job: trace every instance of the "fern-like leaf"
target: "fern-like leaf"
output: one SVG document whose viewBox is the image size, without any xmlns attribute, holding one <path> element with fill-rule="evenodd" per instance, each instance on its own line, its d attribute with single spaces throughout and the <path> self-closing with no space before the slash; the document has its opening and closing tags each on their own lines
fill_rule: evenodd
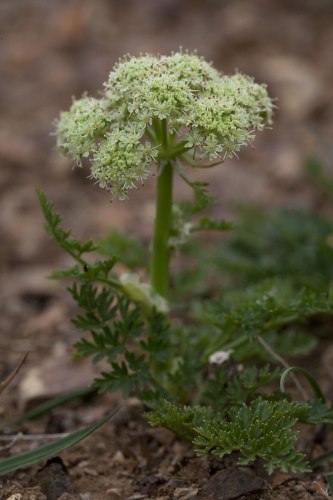
<svg viewBox="0 0 333 500">
<path fill-rule="evenodd" d="M 247 465 L 258 458 L 263 459 L 266 468 L 270 474 L 276 469 L 296 472 L 310 470 L 304 455 L 294 449 L 298 434 L 291 429 L 298 421 L 304 419 L 309 406 L 305 403 L 290 402 L 286 400 L 278 401 L 268 401 L 258 397 L 248 406 L 244 404 L 239 408 L 233 407 L 226 418 L 222 419 L 221 414 L 217 413 L 206 407 L 188 406 L 183 407 L 167 401 L 162 401 L 158 410 L 145 415 L 148 421 L 153 425 L 162 425 L 185 437 L 192 439 L 199 456 L 211 453 L 220 457 L 239 451 L 239 464 Z"/>
<path fill-rule="evenodd" d="M 304 471 L 309 470 L 303 454 L 297 452 L 294 448 L 298 433 L 290 429 L 304 416 L 308 408 L 307 404 L 285 401 L 268 401 L 258 397 L 249 406 L 245 405 L 238 409 L 234 407 L 230 413 L 230 421 L 221 421 L 214 419 L 206 420 L 204 424 L 195 428 L 197 436 L 194 440 L 199 455 L 204 455 L 211 452 L 217 456 L 222 457 L 235 451 L 240 453 L 239 464 L 247 464 L 258 458 L 262 458 L 269 473 L 278 468 L 284 471 Z"/>
<path fill-rule="evenodd" d="M 37 193 L 42 211 L 45 219 L 45 228 L 50 237 L 56 241 L 59 245 L 81 265 L 83 266 L 87 263 L 81 258 L 84 253 L 96 251 L 97 247 L 91 239 L 82 243 L 75 239 L 71 238 L 71 232 L 63 230 L 60 226 L 62 219 L 60 215 L 54 212 L 53 208 L 53 204 L 49 202 L 45 194 L 41 191 L 37 191 Z"/>
</svg>

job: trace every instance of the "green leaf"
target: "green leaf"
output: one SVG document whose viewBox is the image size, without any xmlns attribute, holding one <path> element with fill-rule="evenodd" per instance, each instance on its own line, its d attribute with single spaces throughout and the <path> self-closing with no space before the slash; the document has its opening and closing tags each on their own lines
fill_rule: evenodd
<svg viewBox="0 0 333 500">
<path fill-rule="evenodd" d="M 129 269 L 134 270 L 141 267 L 143 263 L 145 263 L 147 251 L 145 247 L 136 240 L 124 235 L 113 227 L 106 236 L 99 242 L 98 249 L 99 254 L 109 257 L 115 257 L 120 261 L 126 265 Z"/>
<path fill-rule="evenodd" d="M 52 443 L 22 454 L 20 455 L 11 457 L 4 460 L 0 461 L 0 476 L 16 470 L 30 466 L 40 461 L 56 455 L 72 445 L 76 444 L 88 436 L 112 418 L 119 409 L 118 407 L 117 409 L 107 415 L 93 424 L 83 429 Z"/>
<path fill-rule="evenodd" d="M 27 412 L 13 421 L 6 425 L 6 427 L 16 425 L 23 422 L 27 420 L 35 420 L 48 413 L 55 408 L 62 406 L 68 402 L 74 399 L 84 397 L 94 393 L 96 393 L 96 389 L 90 386 L 91 387 L 86 387 L 65 393 L 59 396 L 46 401 L 38 405 Z"/>
<path fill-rule="evenodd" d="M 258 397 L 249 404 L 231 408 L 228 415 L 223 417 L 220 412 L 215 412 L 206 407 L 192 406 L 182 406 L 166 400 L 161 400 L 156 410 L 144 416 L 154 426 L 162 425 L 190 439 L 196 447 L 196 451 L 199 456 L 211 453 L 221 458 L 236 451 L 239 452 L 238 464 L 245 465 L 252 462 L 257 458 L 263 459 L 265 467 L 269 473 L 276 469 L 284 471 L 308 471 L 309 469 L 305 456 L 294 448 L 298 435 L 292 428 L 297 422 L 303 418 L 308 408 L 307 403 L 290 402 L 286 400 L 276 401 L 268 401 Z"/>
<path fill-rule="evenodd" d="M 95 251 L 97 248 L 91 239 L 82 243 L 75 239 L 70 238 L 72 232 L 63 230 L 60 226 L 62 219 L 59 214 L 55 213 L 53 209 L 53 205 L 48 200 L 45 194 L 41 191 L 37 190 L 37 193 L 42 211 L 45 219 L 45 228 L 50 237 L 56 241 L 59 245 L 81 265 L 85 267 L 86 263 L 82 258 L 82 254 Z"/>
<path fill-rule="evenodd" d="M 317 399 L 313 401 L 307 401 L 309 408 L 304 418 L 303 422 L 314 425 L 319 424 L 323 425 L 324 424 L 333 425 L 333 407 L 326 404 L 324 404 L 321 400 Z"/>
<path fill-rule="evenodd" d="M 60 269 L 52 272 L 48 277 L 51 279 L 57 280 L 69 278 L 79 278 L 82 272 L 82 267 L 78 265 L 76 265 L 66 269 Z"/>
<path fill-rule="evenodd" d="M 333 450 L 331 449 L 322 455 L 318 457 L 318 458 L 311 462 L 311 466 L 314 468 L 316 468 L 320 466 L 329 460 L 333 457 Z"/>
<path fill-rule="evenodd" d="M 325 403 L 325 397 L 322 392 L 315 378 L 306 370 L 302 368 L 298 367 L 289 367 L 283 371 L 280 381 L 280 388 L 281 392 L 285 393 L 285 383 L 288 376 L 291 372 L 296 371 L 302 374 L 308 381 L 316 395 L 319 400 L 323 403 Z"/>
<path fill-rule="evenodd" d="M 204 455 L 208 453 L 212 453 L 222 458 L 226 455 L 236 451 L 240 452 L 239 464 L 246 465 L 258 457 L 263 458 L 266 470 L 271 473 L 277 468 L 283 471 L 308 471 L 309 467 L 303 454 L 296 451 L 294 447 L 298 435 L 292 429 L 298 420 L 302 419 L 308 408 L 307 404 L 303 403 L 289 402 L 285 400 L 279 401 L 267 401 L 259 397 L 248 405 L 230 409 L 230 421 L 221 421 L 215 418 L 205 419 L 202 425 L 196 428 L 197 436 L 193 441 L 197 448 L 197 455 Z"/>
<path fill-rule="evenodd" d="M 298 355 L 310 350 L 315 344 L 315 337 L 306 333 L 306 327 L 311 317 L 322 315 L 332 318 L 332 300 L 327 290 L 320 292 L 316 289 L 306 288 L 296 292 L 290 284 L 284 280 L 278 279 L 268 279 L 254 286 L 242 287 L 232 290 L 224 290 L 220 298 L 210 300 L 207 304 L 203 319 L 217 332 L 210 342 L 208 355 L 216 351 L 234 349 L 233 359 L 240 362 L 250 357 L 259 356 L 267 360 L 267 354 L 260 345 L 254 341 L 258 335 L 262 336 L 276 352 L 282 355 Z"/>
<path fill-rule="evenodd" d="M 185 201 L 181 201 L 179 204 L 185 216 L 189 219 L 193 215 L 198 213 L 208 208 L 212 205 L 214 201 L 214 197 L 210 195 L 207 191 L 208 183 L 200 182 L 193 182 L 188 179 L 185 175 L 181 174 L 179 175 L 184 181 L 187 185 L 193 189 L 194 197 L 193 202 Z"/>
<path fill-rule="evenodd" d="M 240 220 L 237 224 L 237 231 L 230 232 L 230 237 L 226 243 L 220 247 L 216 256 L 212 255 L 211 260 L 216 266 L 218 272 L 236 278 L 238 283 L 254 283 L 269 277 L 280 277 L 294 284 L 296 291 L 302 286 L 314 286 L 319 289 L 331 282 L 333 278 L 333 249 L 330 243 L 333 232 L 332 219 L 309 211 L 281 210 L 269 213 L 248 208 L 240 213 Z"/>
<path fill-rule="evenodd" d="M 205 216 L 201 218 L 200 218 L 199 222 L 194 226 L 192 227 L 191 232 L 193 232 L 205 230 L 224 231 L 228 231 L 234 229 L 234 224 L 226 221 L 224 220 L 216 220 Z"/>
</svg>

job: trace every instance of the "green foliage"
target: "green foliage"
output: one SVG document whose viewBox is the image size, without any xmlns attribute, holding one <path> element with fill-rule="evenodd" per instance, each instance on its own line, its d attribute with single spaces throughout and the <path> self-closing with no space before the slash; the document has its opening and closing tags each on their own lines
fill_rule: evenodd
<svg viewBox="0 0 333 500">
<path fill-rule="evenodd" d="M 148 393 L 158 385 L 157 374 L 167 368 L 169 360 L 170 338 L 168 334 L 169 325 L 161 314 L 154 313 L 146 318 L 139 307 L 134 307 L 125 297 L 117 295 L 108 288 L 97 288 L 89 283 L 81 283 L 80 285 L 74 284 L 69 290 L 72 296 L 83 313 L 74 318 L 73 323 L 80 329 L 91 332 L 91 339 L 82 338 L 76 345 L 78 356 L 92 356 L 95 363 L 105 358 L 110 366 L 110 371 L 101 373 L 101 377 L 95 379 L 95 386 L 103 391 L 120 389 L 125 396 L 143 392 Z M 157 334 L 145 336 L 147 330 Z M 154 365 L 156 375 L 151 371 Z"/>
<path fill-rule="evenodd" d="M 233 224 L 229 222 L 222 220 L 215 220 L 206 216 L 201 218 L 200 219 L 196 225 L 192 227 L 192 232 L 197 231 L 207 230 L 224 231 L 230 230 L 233 228 Z"/>
<path fill-rule="evenodd" d="M 210 420 L 214 414 L 211 409 L 195 405 L 189 406 L 180 406 L 164 399 L 159 402 L 158 408 L 155 411 L 144 414 L 149 423 L 154 426 L 163 426 L 171 430 L 180 436 L 186 437 L 187 439 L 191 440 L 196 436 L 195 428 L 203 424 L 206 420 Z"/>
<path fill-rule="evenodd" d="M 230 77 L 221 73 L 195 54 L 180 51 L 167 56 L 126 57 L 113 67 L 99 100 L 85 95 L 72 103 L 70 110 L 61 114 L 57 124 L 58 146 L 79 165 L 90 162 L 90 177 L 115 197 L 125 199 L 129 191 L 148 178 L 153 164 L 157 167 L 156 205 L 151 262 L 147 262 L 145 247 L 113 230 L 98 246 L 91 241 L 79 242 L 60 226 L 61 219 L 43 193 L 38 193 L 48 233 L 74 260 L 74 266 L 53 273 L 52 277 L 70 279 L 72 283 L 68 289 L 79 310 L 72 323 L 85 334 L 76 345 L 78 356 L 91 356 L 93 361 L 108 366 L 95 381 L 95 386 L 104 391 L 121 390 L 125 396 L 135 394 L 154 411 L 146 418 L 155 425 L 164 425 L 194 441 L 198 454 L 213 453 L 221 457 L 237 451 L 240 464 L 248 464 L 260 457 L 270 473 L 275 469 L 298 471 L 308 470 L 305 457 L 294 449 L 298 433 L 292 430 L 297 421 L 311 424 L 332 422 L 332 411 L 314 378 L 300 369 L 314 390 L 316 400 L 307 404 L 290 401 L 284 392 L 285 379 L 290 371 L 264 365 L 265 361 L 286 365 L 280 358 L 308 353 L 316 342 L 311 322 L 319 318 L 328 324 L 332 321 L 333 223 L 314 214 L 282 211 L 271 214 L 249 211 L 241 216 L 239 226 L 222 250 L 211 252 L 208 244 L 200 255 L 194 250 L 196 272 L 190 271 L 191 261 L 187 262 L 187 272 L 174 279 L 178 290 L 169 290 L 169 268 L 172 252 L 182 247 L 188 257 L 192 249 L 187 243 L 191 232 L 212 230 L 225 231 L 235 228 L 228 221 L 211 219 L 208 212 L 214 201 L 205 182 L 193 182 L 186 177 L 184 168 L 209 168 L 235 156 L 242 146 L 252 143 L 255 133 L 271 125 L 273 105 L 266 88 L 239 72 Z M 192 189 L 193 200 L 173 204 L 173 179 L 175 173 Z M 314 162 L 308 164 L 308 173 L 331 195 L 332 185 Z M 114 268 L 119 263 L 129 271 L 119 277 Z M 149 284 L 143 280 L 148 268 L 150 273 Z"/>
<path fill-rule="evenodd" d="M 305 423 L 316 425 L 317 424 L 322 424 L 320 425 L 326 424 L 333 425 L 333 407 L 326 404 L 319 400 L 313 400 L 308 401 L 309 408 L 303 419 L 301 421 Z"/>
<path fill-rule="evenodd" d="M 304 455 L 298 452 L 294 448 L 297 437 L 297 433 L 291 429 L 307 410 L 307 404 L 284 401 L 267 401 L 257 398 L 250 405 L 231 409 L 229 415 L 230 421 L 221 422 L 217 419 L 210 419 L 209 424 L 200 426 L 195 429 L 198 436 L 194 441 L 199 455 L 211 452 L 217 456 L 222 457 L 235 451 L 241 451 L 240 464 L 245 465 L 252 462 L 258 457 L 262 458 L 265 462 L 265 466 L 269 473 L 278 467 L 283 471 L 291 470 L 295 472 L 309 470 Z"/>
<path fill-rule="evenodd" d="M 309 288 L 305 288 L 296 293 L 287 281 L 275 280 L 267 280 L 257 285 L 244 288 L 238 288 L 227 291 L 218 299 L 209 303 L 203 317 L 204 321 L 215 331 L 209 343 L 207 355 L 215 351 L 233 349 L 235 350 L 234 359 L 240 361 L 250 357 L 263 354 L 267 358 L 261 347 L 256 341 L 257 336 L 264 337 L 276 351 L 283 355 L 297 355 L 308 352 L 315 346 L 315 337 L 307 333 L 306 329 L 307 321 L 314 317 L 321 315 L 332 315 L 332 299 L 328 292 L 319 292 Z"/>
<path fill-rule="evenodd" d="M 58 214 L 53 211 L 53 206 L 47 199 L 44 193 L 40 191 L 37 191 L 40 204 L 45 220 L 45 228 L 50 237 L 54 239 L 65 251 L 67 253 L 73 257 L 73 259 L 83 266 L 87 264 L 82 258 L 83 254 L 95 251 L 97 248 L 91 240 L 83 243 L 75 239 L 71 238 L 71 232 L 63 230 L 60 226 L 62 219 Z"/>
<path fill-rule="evenodd" d="M 190 233 L 202 231 L 228 231 L 233 229 L 234 225 L 228 221 L 214 219 L 206 215 L 197 219 L 197 215 L 201 212 L 208 210 L 214 204 L 214 198 L 207 191 L 208 184 L 201 182 L 192 182 L 183 174 L 180 175 L 184 182 L 193 190 L 193 201 L 184 200 L 179 202 L 173 206 L 173 218 L 169 241 L 169 247 L 173 249 L 181 247 L 188 242 Z M 192 222 L 194 218 L 196 222 Z"/>
<path fill-rule="evenodd" d="M 82 429 L 71 434 L 54 442 L 16 456 L 13 456 L 0 461 L 0 475 L 4 475 L 16 470 L 27 467 L 58 454 L 69 447 L 78 443 L 87 437 L 100 427 L 111 419 L 118 410 L 118 407 L 116 410 L 83 429 Z"/>
<path fill-rule="evenodd" d="M 149 313 L 131 301 L 123 292 L 124 288 L 119 281 L 110 274 L 118 259 L 113 257 L 103 261 L 98 259 L 93 263 L 88 263 L 83 257 L 84 253 L 95 251 L 98 247 L 91 242 L 83 243 L 69 237 L 71 232 L 63 230 L 60 226 L 61 219 L 43 193 L 39 193 L 39 198 L 46 221 L 47 232 L 62 248 L 79 263 L 75 266 L 53 273 L 52 278 L 73 278 L 75 282 L 68 289 L 74 300 L 82 311 L 72 320 L 76 327 L 92 334 L 90 339 L 84 338 L 76 344 L 78 356 L 92 356 L 95 363 L 105 358 L 110 365 L 110 372 L 103 372 L 94 385 L 101 390 L 110 390 L 121 389 L 125 395 L 142 392 L 148 395 L 159 386 L 158 377 L 169 365 L 170 334 L 168 335 L 169 323 L 165 317 L 153 310 Z M 163 393 L 162 386 L 159 391 Z"/>
<path fill-rule="evenodd" d="M 188 220 L 194 215 L 203 211 L 211 207 L 214 202 L 214 198 L 207 192 L 208 183 L 200 182 L 195 182 L 191 181 L 182 173 L 181 177 L 186 184 L 193 190 L 193 201 L 180 201 L 178 204 L 185 218 Z"/>
<path fill-rule="evenodd" d="M 281 210 L 273 213 L 269 213 L 251 210 L 241 212 L 241 219 L 236 231 L 233 232 L 229 240 L 224 247 L 220 249 L 214 264 L 241 283 L 253 283 L 271 277 L 277 277 L 286 279 L 298 288 L 303 285 L 320 288 L 329 285 L 333 278 L 333 248 L 330 237 L 333 233 L 333 224 L 331 220 L 313 213 Z"/>
<path fill-rule="evenodd" d="M 75 266 L 52 274 L 57 278 L 70 278 L 74 281 L 68 289 L 79 309 L 73 324 L 87 334 L 76 344 L 77 356 L 91 356 L 94 363 L 105 360 L 111 369 L 103 371 L 95 381 L 95 387 L 103 391 L 120 389 L 124 395 L 137 394 L 152 410 L 146 417 L 152 425 L 163 425 L 195 443 L 198 454 L 213 453 L 221 457 L 234 451 L 239 452 L 239 463 L 247 464 L 259 457 L 263 459 L 269 472 L 277 468 L 294 471 L 308 470 L 305 457 L 294 449 L 298 434 L 292 429 L 296 422 L 311 424 L 333 424 L 333 409 L 320 398 L 306 404 L 289 401 L 278 389 L 276 383 L 281 376 L 281 369 L 261 364 L 261 360 L 276 361 L 257 339 L 262 338 L 276 354 L 294 356 L 309 352 L 316 343 L 307 325 L 311 318 L 332 316 L 332 299 L 329 291 L 322 291 L 329 280 L 321 265 L 328 266 L 331 249 L 325 242 L 330 234 L 330 224 L 326 220 L 314 219 L 297 231 L 302 216 L 296 214 L 293 220 L 282 214 L 268 216 L 272 243 L 267 234 L 265 240 L 257 240 L 241 232 L 231 237 L 225 254 L 219 253 L 214 261 L 220 265 L 223 260 L 230 277 L 234 275 L 236 286 L 230 283 L 223 293 L 194 309 L 195 314 L 188 325 L 170 321 L 167 316 L 153 309 L 148 310 L 125 294 L 120 281 L 111 274 L 119 260 L 131 267 L 139 267 L 143 252 L 135 243 L 114 233 L 100 246 L 107 259 L 88 263 L 84 258 L 85 253 L 98 250 L 92 242 L 80 243 L 60 227 L 60 219 L 44 196 L 39 194 L 49 234 L 76 260 Z M 307 265 L 313 264 L 306 278 L 303 263 L 296 268 L 295 275 L 303 276 L 303 288 L 297 288 L 285 262 L 287 249 L 294 230 L 298 246 L 311 234 L 308 252 L 301 246 L 308 258 Z M 211 204 L 204 185 L 194 183 L 195 202 L 178 204 L 183 222 Z M 262 251 L 261 242 L 274 250 L 276 256 L 265 269 L 269 278 L 263 280 L 256 252 Z M 238 255 L 240 247 L 244 266 L 231 265 L 224 255 L 231 251 Z M 222 365 L 213 363 L 210 356 L 219 351 L 229 352 L 229 361 Z M 243 284 L 238 284 L 241 267 Z M 243 362 L 241 370 L 234 362 Z M 309 374 L 311 385 L 316 383 Z"/>
<path fill-rule="evenodd" d="M 246 367 L 240 370 L 236 370 L 233 368 L 224 368 L 223 366 L 213 365 L 211 370 L 212 372 L 203 383 L 203 388 L 199 400 L 200 403 L 213 408 L 221 415 L 225 415 L 230 407 L 239 407 L 249 402 L 256 397 L 260 395 L 266 399 L 269 398 L 273 399 L 278 397 L 278 393 L 271 390 L 269 393 L 261 392 L 264 387 L 269 387 L 280 378 L 280 369 L 276 368 L 275 369 L 268 365 L 259 368 L 255 366 Z"/>
<path fill-rule="evenodd" d="M 316 344 L 314 321 L 320 317 L 323 324 L 331 321 L 333 311 L 330 285 L 333 275 L 333 250 L 329 244 L 333 226 L 330 221 L 316 215 L 284 211 L 273 214 L 246 213 L 222 250 L 211 253 L 209 259 L 198 259 L 197 243 L 185 245 L 186 256 L 197 261 L 196 271 L 174 279 L 179 289 L 173 296 L 182 320 L 170 320 L 167 315 L 134 300 L 135 295 L 127 293 L 124 280 L 114 277 L 114 267 L 120 262 L 131 270 L 146 266 L 144 249 L 132 240 L 112 231 L 98 247 L 91 242 L 81 243 L 60 227 L 60 218 L 43 195 L 39 195 L 45 216 L 48 232 L 75 260 L 75 266 L 52 274 L 56 278 L 71 278 L 73 282 L 68 289 L 80 310 L 72 323 L 86 334 L 76 345 L 78 356 L 91 356 L 94 363 L 105 362 L 108 366 L 95 381 L 95 387 L 103 391 L 121 390 L 124 395 L 135 394 L 153 410 L 145 416 L 152 425 L 162 425 L 194 443 L 198 454 L 213 453 L 220 457 L 237 451 L 240 464 L 248 464 L 261 457 L 269 473 L 278 468 L 284 471 L 307 471 L 308 467 L 305 456 L 296 451 L 297 433 L 292 429 L 296 423 L 329 425 L 333 424 L 333 408 L 324 401 L 313 377 L 306 375 L 315 392 L 316 399 L 303 403 L 294 402 L 278 389 L 278 379 L 283 378 L 283 386 L 288 372 L 274 366 L 276 356 L 294 357 L 310 352 Z M 204 183 L 193 183 L 184 178 L 195 193 L 193 202 L 181 202 L 175 207 L 169 245 L 174 248 L 185 243 L 189 234 L 197 229 L 231 229 L 231 224 L 203 217 L 192 223 L 200 211 L 209 209 L 212 201 Z M 209 287 L 220 280 L 222 275 L 225 285 L 210 298 Z M 215 353 L 226 352 L 228 360 L 221 365 L 213 361 Z M 95 251 L 95 262 L 85 260 L 85 254 Z M 181 303 L 181 293 L 188 293 L 188 303 Z M 196 283 L 198 278 L 206 280 L 205 289 Z M 108 259 L 100 260 L 98 253 L 102 253 Z M 269 346 L 267 350 L 261 340 Z"/>
<path fill-rule="evenodd" d="M 147 251 L 144 246 L 134 239 L 124 235 L 116 229 L 112 229 L 107 233 L 106 237 L 101 240 L 98 245 L 98 249 L 99 253 L 107 257 L 120 260 L 125 264 L 128 269 L 133 270 L 140 269 L 145 264 L 147 257 Z"/>
<path fill-rule="evenodd" d="M 152 425 L 163 425 L 177 432 L 184 432 L 188 435 L 194 436 L 193 442 L 199 455 L 210 453 L 222 457 L 236 451 L 241 453 L 237 463 L 247 465 L 259 457 L 264 460 L 266 468 L 270 474 L 278 467 L 283 471 L 303 472 L 309 470 L 305 456 L 294 449 L 297 438 L 297 432 L 291 430 L 295 423 L 304 418 L 309 406 L 305 403 L 290 402 L 285 400 L 279 401 L 268 401 L 258 397 L 249 404 L 230 408 L 225 419 L 220 414 L 214 413 L 209 409 L 201 407 L 181 407 L 165 401 L 161 405 L 160 409 L 146 416 Z"/>
</svg>

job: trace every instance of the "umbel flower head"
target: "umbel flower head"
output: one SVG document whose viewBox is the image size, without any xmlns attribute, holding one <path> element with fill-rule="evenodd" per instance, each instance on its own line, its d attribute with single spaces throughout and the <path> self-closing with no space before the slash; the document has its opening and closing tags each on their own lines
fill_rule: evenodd
<svg viewBox="0 0 333 500">
<path fill-rule="evenodd" d="M 77 164 L 81 165 L 82 158 L 91 158 L 91 176 L 101 187 L 109 190 L 122 200 L 128 191 L 149 176 L 151 164 L 176 159 L 185 160 L 190 158 L 192 164 L 206 158 L 209 162 L 235 156 L 241 147 L 253 141 L 256 130 L 261 130 L 271 123 L 272 103 L 267 93 L 266 86 L 255 83 L 252 78 L 238 73 L 231 76 L 223 75 L 203 59 L 194 54 L 176 52 L 169 56 L 144 55 L 139 57 L 127 57 L 116 64 L 105 83 L 102 97 L 98 99 L 86 96 L 74 101 L 68 112 L 62 112 L 57 123 L 58 144 L 66 155 L 72 157 Z M 163 133 L 167 135 L 168 140 L 163 142 Z"/>
</svg>

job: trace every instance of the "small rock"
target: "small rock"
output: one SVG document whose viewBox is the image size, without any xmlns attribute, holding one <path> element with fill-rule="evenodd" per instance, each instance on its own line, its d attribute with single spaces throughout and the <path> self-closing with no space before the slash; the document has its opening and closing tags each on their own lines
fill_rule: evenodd
<svg viewBox="0 0 333 500">
<path fill-rule="evenodd" d="M 111 460 L 115 463 L 121 464 L 125 463 L 126 460 L 123 454 L 119 449 L 113 456 Z"/>
<path fill-rule="evenodd" d="M 229 468 L 217 472 L 207 483 L 202 490 L 201 498 L 205 500 L 229 500 L 237 498 L 242 495 L 243 495 L 264 489 L 266 484 L 264 479 L 255 475 L 251 469 L 239 468 Z"/>
<path fill-rule="evenodd" d="M 85 474 L 89 476 L 96 477 L 98 476 L 98 471 L 97 473 L 96 469 L 90 468 L 85 468 L 84 470 Z"/>
<path fill-rule="evenodd" d="M 81 499 L 79 500 L 92 500 L 92 497 L 90 493 L 88 492 L 80 494 L 79 498 Z"/>
<path fill-rule="evenodd" d="M 89 460 L 83 460 L 79 462 L 77 466 L 78 467 L 82 468 L 87 466 L 91 463 L 90 462 Z"/>
<path fill-rule="evenodd" d="M 42 491 L 46 496 L 48 500 L 57 500 L 65 493 L 73 493 L 72 488 L 71 481 L 66 467 L 60 457 L 55 457 L 47 461 L 46 465 L 37 473 L 37 479 Z"/>
</svg>

